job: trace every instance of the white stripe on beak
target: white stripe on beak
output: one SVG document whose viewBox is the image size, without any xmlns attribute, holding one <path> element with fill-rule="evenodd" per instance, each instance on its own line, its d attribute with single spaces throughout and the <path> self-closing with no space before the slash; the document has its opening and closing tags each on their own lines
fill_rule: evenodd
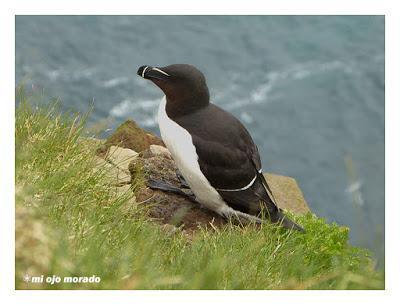
<svg viewBox="0 0 400 305">
<path fill-rule="evenodd" d="M 144 75 L 146 71 L 148 68 L 148 66 L 147 66 L 143 69 L 142 74 L 143 79 L 144 77 Z"/>
<path fill-rule="evenodd" d="M 165 72 L 160 69 L 156 68 L 151 69 L 159 72 L 167 76 L 171 76 L 169 74 Z"/>
</svg>

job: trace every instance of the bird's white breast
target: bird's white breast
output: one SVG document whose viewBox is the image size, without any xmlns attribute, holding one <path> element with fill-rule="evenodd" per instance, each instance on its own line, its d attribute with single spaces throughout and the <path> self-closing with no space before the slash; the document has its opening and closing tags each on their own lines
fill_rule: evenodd
<svg viewBox="0 0 400 305">
<path fill-rule="evenodd" d="M 217 191 L 211 185 L 200 169 L 198 161 L 198 157 L 195 146 L 193 144 L 192 138 L 188 131 L 169 118 L 166 112 L 166 100 L 165 95 L 159 107 L 158 115 L 158 119 L 161 136 L 164 142 L 171 153 L 181 173 L 195 195 L 197 200 L 209 208 L 220 214 L 228 207 Z"/>
</svg>

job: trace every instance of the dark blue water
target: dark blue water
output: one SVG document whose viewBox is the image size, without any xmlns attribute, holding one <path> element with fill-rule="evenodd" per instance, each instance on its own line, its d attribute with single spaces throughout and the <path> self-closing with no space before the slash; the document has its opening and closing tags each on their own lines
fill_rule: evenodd
<svg viewBox="0 0 400 305">
<path fill-rule="evenodd" d="M 176 63 L 190 63 L 202 70 L 206 76 L 213 102 L 236 115 L 249 129 L 262 154 L 263 166 L 266 171 L 296 177 L 313 212 L 330 220 L 351 227 L 352 243 L 372 248 L 378 257 L 383 258 L 384 218 L 384 18 L 377 16 L 255 16 L 251 17 L 181 16 L 115 16 L 111 17 L 81 16 L 17 16 L 16 21 L 16 84 L 24 83 L 29 90 L 61 98 L 64 108 L 86 111 L 90 102 L 94 101 L 95 109 L 91 119 L 93 124 L 105 120 L 105 126 L 113 128 L 126 119 L 131 118 L 147 129 L 158 132 L 155 115 L 161 93 L 155 86 L 135 75 L 137 68 L 144 64 L 160 66 Z"/>
</svg>

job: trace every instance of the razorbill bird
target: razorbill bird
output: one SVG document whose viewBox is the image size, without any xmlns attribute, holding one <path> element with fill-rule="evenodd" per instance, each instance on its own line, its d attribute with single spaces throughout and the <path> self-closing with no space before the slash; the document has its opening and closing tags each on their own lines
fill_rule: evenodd
<svg viewBox="0 0 400 305">
<path fill-rule="evenodd" d="M 271 222 L 280 224 L 286 228 L 304 231 L 302 227 L 288 219 L 277 205 L 270 188 L 262 172 L 261 162 L 258 149 L 248 131 L 237 118 L 210 102 L 208 89 L 204 75 L 195 66 L 184 64 L 175 64 L 164 67 L 141 66 L 137 71 L 138 75 L 151 81 L 161 89 L 165 95 L 160 104 L 158 112 L 158 120 L 161 136 L 182 175 L 199 203 L 221 215 L 228 218 L 235 217 L 261 222 L 263 214 L 267 216 Z M 160 189 L 173 191 L 173 187 L 164 186 Z"/>
</svg>

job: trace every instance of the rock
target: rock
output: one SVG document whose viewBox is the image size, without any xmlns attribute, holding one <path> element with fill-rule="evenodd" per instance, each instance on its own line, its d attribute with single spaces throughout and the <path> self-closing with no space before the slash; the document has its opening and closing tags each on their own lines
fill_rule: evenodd
<svg viewBox="0 0 400 305">
<path fill-rule="evenodd" d="M 128 199 L 125 204 L 128 209 L 132 204 L 136 204 L 136 197 L 132 191 L 131 178 L 129 171 L 123 170 L 117 166 L 102 158 L 95 156 L 94 161 L 94 171 L 103 171 L 105 183 L 109 184 L 110 190 L 114 192 L 117 197 L 123 197 Z M 138 153 L 135 153 L 135 158 Z M 130 158 L 130 163 L 132 160 Z"/>
<path fill-rule="evenodd" d="M 94 166 L 93 170 L 96 171 L 104 171 L 104 178 L 110 185 L 115 186 L 130 183 L 131 177 L 129 171 L 123 170 L 100 157 L 95 156 L 94 161 Z"/>
<path fill-rule="evenodd" d="M 116 193 L 118 197 L 127 195 L 131 195 L 132 193 L 131 184 L 127 184 L 116 188 Z M 134 197 L 133 195 L 130 197 Z"/>
<path fill-rule="evenodd" d="M 291 177 L 284 176 L 273 174 L 267 173 L 263 173 L 270 187 L 278 205 L 280 208 L 285 209 L 293 213 L 298 215 L 303 214 L 310 212 L 309 206 L 304 198 L 303 194 L 295 179 Z"/>
<path fill-rule="evenodd" d="M 130 162 L 131 162 L 139 155 L 134 150 L 128 149 L 115 146 L 111 146 L 104 159 L 95 155 L 94 164 L 95 170 L 104 170 L 104 174 L 106 179 L 111 183 L 109 184 L 116 186 L 126 184 L 131 182 L 131 176 L 128 167 Z"/>
<path fill-rule="evenodd" d="M 158 145 L 150 145 L 150 151 L 153 156 L 157 156 L 158 155 L 166 157 L 170 159 L 172 159 L 171 153 L 169 151 L 166 147 Z"/>
<path fill-rule="evenodd" d="M 119 146 L 111 146 L 108 151 L 107 155 L 106 156 L 106 160 L 127 173 L 129 173 L 128 167 L 130 162 L 134 160 L 138 155 L 138 153 L 130 149 L 118 147 Z"/>
<path fill-rule="evenodd" d="M 118 146 L 124 148 L 128 148 L 136 152 L 140 152 L 149 148 L 151 144 L 161 145 L 162 146 L 164 145 L 161 139 L 154 135 L 144 130 L 137 126 L 135 122 L 131 120 L 127 120 L 117 128 L 115 132 L 108 138 L 102 147 L 98 149 L 97 153 L 100 155 L 105 155 L 111 146 Z"/>
</svg>

